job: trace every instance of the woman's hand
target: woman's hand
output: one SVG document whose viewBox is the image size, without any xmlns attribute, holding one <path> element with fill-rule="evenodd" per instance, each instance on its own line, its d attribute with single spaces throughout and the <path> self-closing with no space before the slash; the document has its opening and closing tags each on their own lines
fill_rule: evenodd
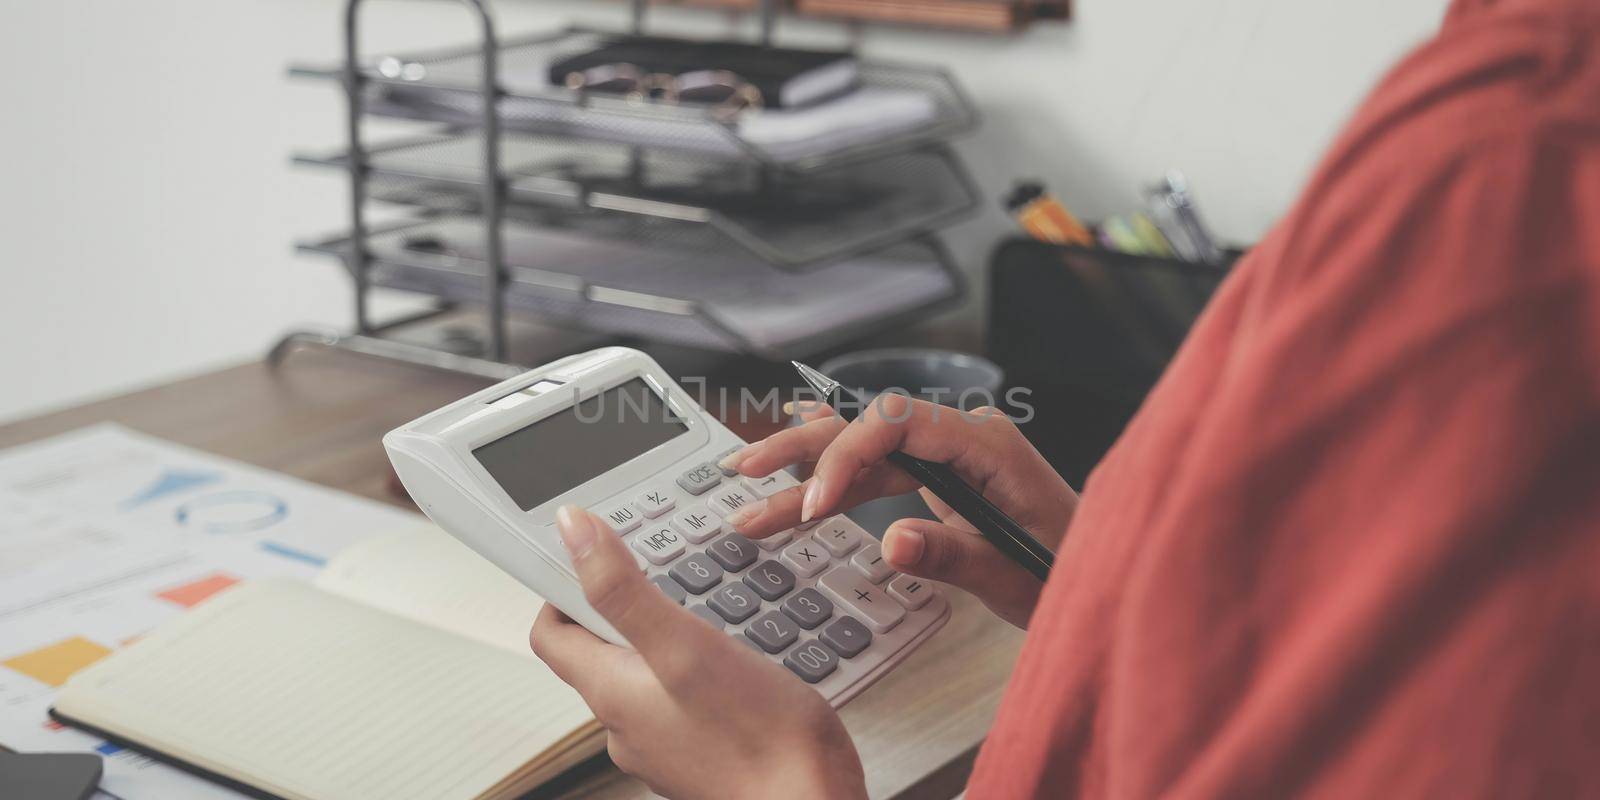
<svg viewBox="0 0 1600 800">
<path fill-rule="evenodd" d="M 860 760 L 838 716 L 814 689 L 671 601 L 643 575 L 622 541 L 588 511 L 566 506 L 558 514 L 558 526 L 589 604 L 634 646 L 632 650 L 606 643 L 547 604 L 535 621 L 530 638 L 533 650 L 557 675 L 580 693 L 607 731 L 609 755 L 620 769 L 643 780 L 653 791 L 668 797 L 864 798 L 866 794 Z"/>
<path fill-rule="evenodd" d="M 967 412 L 887 393 L 872 403 L 854 423 L 847 424 L 825 405 L 811 404 L 800 413 L 804 424 L 780 432 L 730 455 L 722 464 L 749 476 L 764 476 L 794 463 L 815 463 L 812 475 L 805 483 L 740 510 L 727 520 L 739 532 L 756 540 L 878 497 L 918 490 L 940 522 L 909 518 L 894 523 L 884 535 L 883 552 L 890 565 L 903 572 L 956 585 L 978 596 L 995 613 L 1018 627 L 1026 627 L 1043 584 L 984 540 L 971 525 L 885 458 L 896 449 L 925 460 L 946 463 L 963 479 L 1053 550 L 1057 548 L 1077 505 L 1077 495 L 1022 435 L 1010 419 L 994 408 Z"/>
</svg>

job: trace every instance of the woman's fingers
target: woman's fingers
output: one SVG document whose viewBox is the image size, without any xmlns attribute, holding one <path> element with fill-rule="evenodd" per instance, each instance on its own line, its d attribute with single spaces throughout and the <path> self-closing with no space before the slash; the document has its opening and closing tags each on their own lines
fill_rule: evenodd
<svg viewBox="0 0 1600 800">
<path fill-rule="evenodd" d="M 933 462 L 959 464 L 973 461 L 967 456 L 988 420 L 984 418 L 964 419 L 964 412 L 895 394 L 883 394 L 872 402 L 853 423 L 845 427 L 819 457 L 803 502 L 801 515 L 804 520 L 835 512 L 854 476 L 866 468 L 881 462 L 896 449 Z M 995 465 L 966 463 L 966 472 L 980 471 L 984 474 L 966 476 L 982 486 L 992 474 Z"/>
<path fill-rule="evenodd" d="M 537 615 L 530 632 L 530 644 L 534 653 L 563 681 L 585 696 L 593 690 L 595 677 L 605 671 L 601 668 L 621 655 L 622 651 L 569 619 L 554 606 L 546 603 Z"/>
<path fill-rule="evenodd" d="M 602 617 L 606 619 L 634 647 L 668 688 L 694 674 L 694 660 L 707 653 L 717 652 L 729 639 L 684 611 L 645 577 L 627 547 L 604 523 L 588 511 L 574 506 L 563 506 L 557 513 L 559 533 L 569 553 L 587 602 Z"/>
<path fill-rule="evenodd" d="M 1035 576 L 1003 554 L 985 539 L 974 533 L 930 520 L 904 519 L 893 523 L 885 533 L 882 549 L 886 561 L 898 571 L 958 586 L 981 598 L 991 609 L 1019 627 L 1025 628 L 1043 585 Z"/>
<path fill-rule="evenodd" d="M 719 465 L 731 469 L 737 469 L 741 474 L 759 477 L 797 463 L 815 461 L 846 425 L 843 419 L 830 414 L 774 434 L 761 441 L 750 444 L 725 458 Z"/>
<path fill-rule="evenodd" d="M 725 522 L 737 532 L 751 539 L 762 539 L 792 528 L 801 523 L 800 511 L 807 484 L 801 484 L 746 506 L 724 518 Z M 907 493 L 918 488 L 918 484 L 906 473 L 888 464 L 880 464 L 863 471 L 852 483 L 840 503 L 840 509 L 848 509 L 865 502 L 887 496 Z"/>
</svg>

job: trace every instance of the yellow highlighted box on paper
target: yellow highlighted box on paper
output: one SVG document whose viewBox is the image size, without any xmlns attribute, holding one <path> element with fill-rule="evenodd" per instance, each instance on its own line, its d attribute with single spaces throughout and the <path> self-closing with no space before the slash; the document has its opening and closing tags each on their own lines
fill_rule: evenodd
<svg viewBox="0 0 1600 800">
<path fill-rule="evenodd" d="M 111 653 L 110 649 L 82 637 L 73 637 L 9 659 L 1 663 L 8 668 L 53 687 L 59 687 L 78 671 L 90 665 Z"/>
</svg>

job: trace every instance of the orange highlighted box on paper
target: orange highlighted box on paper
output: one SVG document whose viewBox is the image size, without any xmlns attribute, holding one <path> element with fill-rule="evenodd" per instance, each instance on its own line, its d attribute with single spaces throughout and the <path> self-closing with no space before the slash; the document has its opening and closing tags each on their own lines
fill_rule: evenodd
<svg viewBox="0 0 1600 800">
<path fill-rule="evenodd" d="M 237 583 L 240 579 L 223 573 L 216 574 L 159 592 L 156 596 L 187 608 L 195 606 L 220 591 Z"/>
<path fill-rule="evenodd" d="M 112 653 L 111 649 L 81 637 L 72 637 L 2 662 L 6 667 L 53 687 L 60 687 L 75 673 Z"/>
</svg>

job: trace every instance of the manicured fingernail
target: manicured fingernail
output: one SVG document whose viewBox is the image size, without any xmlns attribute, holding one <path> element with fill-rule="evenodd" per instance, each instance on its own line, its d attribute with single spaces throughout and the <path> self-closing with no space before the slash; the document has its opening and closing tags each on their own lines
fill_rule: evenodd
<svg viewBox="0 0 1600 800">
<path fill-rule="evenodd" d="M 793 416 L 796 412 L 796 405 L 794 401 L 785 401 L 782 407 L 782 413 L 787 416 Z"/>
<path fill-rule="evenodd" d="M 581 558 L 592 549 L 595 539 L 595 527 L 586 517 L 581 509 L 575 506 L 568 505 L 560 507 L 557 513 L 558 531 L 565 546 L 574 559 Z"/>
<path fill-rule="evenodd" d="M 739 528 L 765 511 L 768 501 L 764 498 L 739 508 L 725 518 L 726 522 L 735 528 Z"/>
<path fill-rule="evenodd" d="M 752 453 L 757 445 L 751 444 L 743 447 L 736 451 L 729 454 L 718 462 L 718 466 L 725 469 L 737 469 L 738 465 Z"/>
<path fill-rule="evenodd" d="M 803 497 L 800 515 L 800 523 L 810 522 L 817 509 L 817 505 L 821 492 L 821 479 L 814 478 L 809 481 Z"/>
<path fill-rule="evenodd" d="M 919 562 L 925 550 L 925 539 L 922 533 L 908 528 L 895 527 L 890 529 L 884 541 L 884 554 L 889 562 L 896 565 L 913 565 Z"/>
</svg>

